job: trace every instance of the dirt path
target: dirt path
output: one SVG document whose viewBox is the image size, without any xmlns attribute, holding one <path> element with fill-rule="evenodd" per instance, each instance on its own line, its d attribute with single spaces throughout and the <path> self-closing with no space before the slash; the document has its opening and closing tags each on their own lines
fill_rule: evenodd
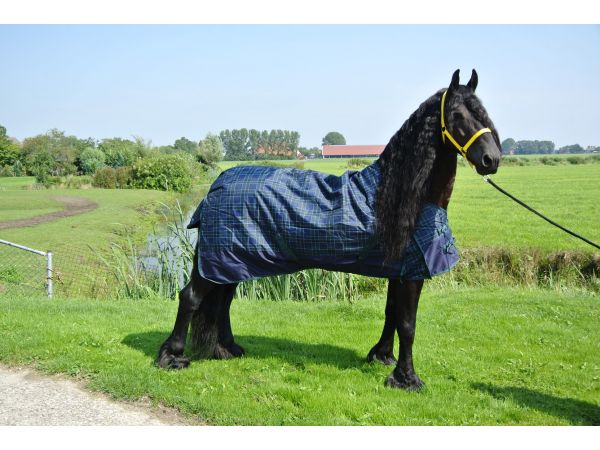
<svg viewBox="0 0 600 450">
<path fill-rule="evenodd" d="M 52 198 L 60 202 L 64 205 L 64 209 L 54 212 L 40 215 L 28 218 L 9 221 L 0 222 L 0 230 L 14 228 L 33 226 L 67 217 L 85 213 L 93 210 L 98 207 L 97 203 L 87 199 L 78 197 L 73 197 L 57 196 Z"/>
<path fill-rule="evenodd" d="M 166 408 L 156 408 L 140 404 L 118 403 L 99 393 L 91 393 L 82 389 L 78 383 L 52 376 L 42 376 L 28 369 L 0 367 L 0 426 L 9 425 L 58 425 L 62 426 L 73 425 L 189 425 L 193 423 L 180 416 L 173 410 Z"/>
</svg>

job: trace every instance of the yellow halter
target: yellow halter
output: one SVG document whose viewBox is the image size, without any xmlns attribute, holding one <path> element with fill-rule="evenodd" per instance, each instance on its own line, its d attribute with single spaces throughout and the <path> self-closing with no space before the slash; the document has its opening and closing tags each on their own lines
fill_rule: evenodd
<svg viewBox="0 0 600 450">
<path fill-rule="evenodd" d="M 461 155 L 467 160 L 467 152 L 469 148 L 475 141 L 480 136 L 485 133 L 492 133 L 491 129 L 487 128 L 483 128 L 475 133 L 467 142 L 464 146 L 460 146 L 447 129 L 445 125 L 444 112 L 445 101 L 447 90 L 442 94 L 441 105 L 441 125 L 442 137 L 444 144 L 445 142 L 446 136 L 452 143 L 456 148 Z"/>
</svg>

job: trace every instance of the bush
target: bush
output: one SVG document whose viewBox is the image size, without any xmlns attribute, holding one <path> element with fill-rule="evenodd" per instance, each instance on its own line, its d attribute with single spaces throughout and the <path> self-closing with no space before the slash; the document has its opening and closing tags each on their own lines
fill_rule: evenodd
<svg viewBox="0 0 600 450">
<path fill-rule="evenodd" d="M 209 133 L 204 140 L 200 141 L 197 152 L 197 158 L 200 163 L 213 166 L 224 158 L 224 148 L 220 137 Z"/>
<path fill-rule="evenodd" d="M 370 161 L 366 159 L 356 158 L 352 158 L 347 161 L 347 167 L 351 169 L 362 169 L 371 164 L 371 161 Z"/>
<path fill-rule="evenodd" d="M 48 176 L 43 183 L 43 185 L 47 188 L 51 187 L 52 186 L 59 187 L 62 183 L 62 177 L 58 176 Z"/>
<path fill-rule="evenodd" d="M 139 161 L 133 166 L 131 172 L 131 184 L 134 188 L 184 192 L 189 191 L 192 185 L 192 168 L 193 160 L 186 156 L 179 154 L 163 155 Z"/>
<path fill-rule="evenodd" d="M 132 171 L 131 167 L 119 167 L 115 169 L 116 187 L 121 189 L 125 189 L 130 187 L 132 179 L 131 174 Z"/>
<path fill-rule="evenodd" d="M 569 163 L 569 164 L 573 164 L 575 165 L 580 164 L 584 164 L 587 162 L 585 158 L 578 156 L 570 156 L 566 158 Z"/>
<path fill-rule="evenodd" d="M 15 176 L 14 174 L 13 167 L 10 165 L 6 165 L 2 167 L 0 167 L 0 177 L 11 177 Z"/>
<path fill-rule="evenodd" d="M 93 177 L 92 184 L 95 187 L 103 188 L 108 189 L 114 189 L 117 187 L 116 172 L 115 168 L 109 167 L 105 167 L 97 170 Z"/>
<path fill-rule="evenodd" d="M 600 154 L 594 154 L 587 157 L 587 160 L 588 158 L 590 162 L 600 162 Z"/>
<path fill-rule="evenodd" d="M 540 162 L 545 165 L 556 165 L 561 162 L 559 158 L 545 156 L 540 158 Z"/>
<path fill-rule="evenodd" d="M 84 149 L 78 158 L 79 165 L 81 170 L 83 174 L 92 174 L 105 165 L 105 154 L 101 150 L 89 147 Z"/>
<path fill-rule="evenodd" d="M 92 177 L 88 175 L 80 176 L 75 176 L 69 175 L 62 181 L 61 186 L 71 189 L 80 189 L 85 186 L 92 184 Z"/>
</svg>

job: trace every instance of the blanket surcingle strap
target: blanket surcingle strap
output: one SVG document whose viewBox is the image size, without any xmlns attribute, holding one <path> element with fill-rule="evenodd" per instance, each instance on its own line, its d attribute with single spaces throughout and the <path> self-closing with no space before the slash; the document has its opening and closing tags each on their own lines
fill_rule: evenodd
<svg viewBox="0 0 600 450">
<path fill-rule="evenodd" d="M 400 260 L 386 261 L 375 227 L 375 199 L 380 177 L 380 164 L 376 162 L 361 171 L 349 171 L 338 177 L 315 171 L 261 166 L 241 166 L 224 171 L 213 184 L 193 215 L 188 228 L 199 228 L 198 243 L 198 267 L 201 276 L 216 283 L 234 283 L 267 276 L 291 273 L 308 268 L 320 268 L 369 276 L 415 280 L 428 278 L 450 270 L 459 259 L 448 223 L 446 210 L 430 203 L 424 204 L 413 235 Z"/>
</svg>

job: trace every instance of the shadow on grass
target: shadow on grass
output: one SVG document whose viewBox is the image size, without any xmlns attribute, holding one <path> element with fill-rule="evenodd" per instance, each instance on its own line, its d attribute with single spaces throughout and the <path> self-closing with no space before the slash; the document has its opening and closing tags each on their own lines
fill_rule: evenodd
<svg viewBox="0 0 600 450">
<path fill-rule="evenodd" d="M 569 420 L 574 425 L 600 425 L 600 407 L 591 403 L 579 400 L 554 396 L 538 392 L 530 389 L 519 387 L 500 387 L 489 384 L 479 383 L 473 383 L 473 387 L 494 397 L 501 400 L 508 399 L 512 400 L 522 406 L 533 408 L 545 413 Z"/>
<path fill-rule="evenodd" d="M 352 350 L 328 344 L 312 344 L 274 337 L 249 335 L 236 335 L 236 342 L 246 350 L 246 358 L 264 358 L 275 357 L 293 365 L 301 366 L 306 363 L 314 363 L 330 365 L 342 369 L 354 368 L 361 369 L 366 369 L 366 355 L 360 355 Z M 158 349 L 170 334 L 156 331 L 130 334 L 123 338 L 122 343 L 134 349 L 141 351 L 154 360 L 157 355 Z"/>
</svg>

